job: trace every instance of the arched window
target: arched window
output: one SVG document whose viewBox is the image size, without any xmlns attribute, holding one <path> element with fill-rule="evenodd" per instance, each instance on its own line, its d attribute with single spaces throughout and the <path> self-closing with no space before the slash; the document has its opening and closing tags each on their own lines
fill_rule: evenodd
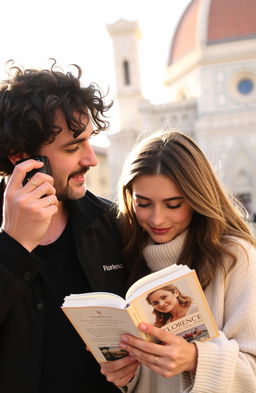
<svg viewBox="0 0 256 393">
<path fill-rule="evenodd" d="M 126 59 L 123 63 L 123 69 L 124 77 L 124 81 L 125 85 L 130 85 L 131 81 L 130 80 L 130 66 L 128 61 Z"/>
</svg>

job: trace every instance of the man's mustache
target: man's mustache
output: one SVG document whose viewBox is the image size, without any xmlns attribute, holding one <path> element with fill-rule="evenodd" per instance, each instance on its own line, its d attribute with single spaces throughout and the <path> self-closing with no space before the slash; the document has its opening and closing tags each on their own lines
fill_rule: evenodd
<svg viewBox="0 0 256 393">
<path fill-rule="evenodd" d="M 73 177 L 78 175 L 87 173 L 89 171 L 90 167 L 88 166 L 82 168 L 78 171 L 74 172 L 69 175 L 68 179 L 72 178 Z"/>
</svg>

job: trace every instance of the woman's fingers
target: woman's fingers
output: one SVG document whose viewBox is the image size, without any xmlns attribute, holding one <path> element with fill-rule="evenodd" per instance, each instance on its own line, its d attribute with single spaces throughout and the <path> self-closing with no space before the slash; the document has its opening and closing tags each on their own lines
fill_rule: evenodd
<svg viewBox="0 0 256 393">
<path fill-rule="evenodd" d="M 127 356 L 123 358 L 115 361 L 105 362 L 106 363 L 101 363 L 101 373 L 106 376 L 106 379 L 110 382 L 114 383 L 116 386 L 121 387 L 125 385 L 133 378 L 136 371 L 139 365 L 138 361 L 130 356 Z"/>
</svg>

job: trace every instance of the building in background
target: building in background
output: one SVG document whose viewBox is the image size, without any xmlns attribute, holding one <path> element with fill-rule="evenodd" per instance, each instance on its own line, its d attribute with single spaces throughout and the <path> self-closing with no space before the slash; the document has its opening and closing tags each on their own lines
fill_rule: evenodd
<svg viewBox="0 0 256 393">
<path fill-rule="evenodd" d="M 86 176 L 86 187 L 95 194 L 105 198 L 110 198 L 111 193 L 110 180 L 110 176 L 108 158 L 106 148 L 98 146 L 93 146 L 98 162 L 97 166 L 90 168 L 90 169 Z"/>
<path fill-rule="evenodd" d="M 164 81 L 169 99 L 165 104 L 154 105 L 142 96 L 140 82 L 140 73 L 138 47 L 140 35 L 138 23 L 121 20 L 107 27 L 112 39 L 114 48 L 117 86 L 117 98 L 120 114 L 120 131 L 109 137 L 112 145 L 108 148 L 111 195 L 115 197 L 116 185 L 124 160 L 137 138 L 159 129 L 178 128 L 190 135 L 196 140 L 215 168 L 230 192 L 238 196 L 244 203 L 250 212 L 256 212 L 256 41 L 256 0 L 192 0 L 184 12 L 177 26 L 171 45 Z"/>
</svg>

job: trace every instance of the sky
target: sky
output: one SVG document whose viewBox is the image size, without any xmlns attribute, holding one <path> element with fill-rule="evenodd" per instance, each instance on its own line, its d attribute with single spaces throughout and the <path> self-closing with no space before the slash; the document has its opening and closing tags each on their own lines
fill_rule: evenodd
<svg viewBox="0 0 256 393">
<path fill-rule="evenodd" d="M 70 70 L 69 65 L 73 63 L 79 64 L 83 71 L 82 81 L 85 85 L 95 81 L 104 92 L 109 91 L 108 98 L 115 100 L 116 85 L 112 41 L 106 28 L 107 24 L 114 23 L 120 19 L 137 20 L 140 26 L 142 36 L 140 42 L 140 60 L 142 92 L 144 97 L 155 103 L 164 101 L 162 83 L 172 37 L 180 17 L 191 0 L 0 0 L 0 78 L 5 79 L 5 64 L 7 60 L 14 59 L 15 63 L 26 68 L 34 67 L 47 68 L 51 64 L 48 59 L 53 57 L 64 70 Z M 115 105 L 110 115 L 110 132 L 118 127 Z"/>
</svg>

